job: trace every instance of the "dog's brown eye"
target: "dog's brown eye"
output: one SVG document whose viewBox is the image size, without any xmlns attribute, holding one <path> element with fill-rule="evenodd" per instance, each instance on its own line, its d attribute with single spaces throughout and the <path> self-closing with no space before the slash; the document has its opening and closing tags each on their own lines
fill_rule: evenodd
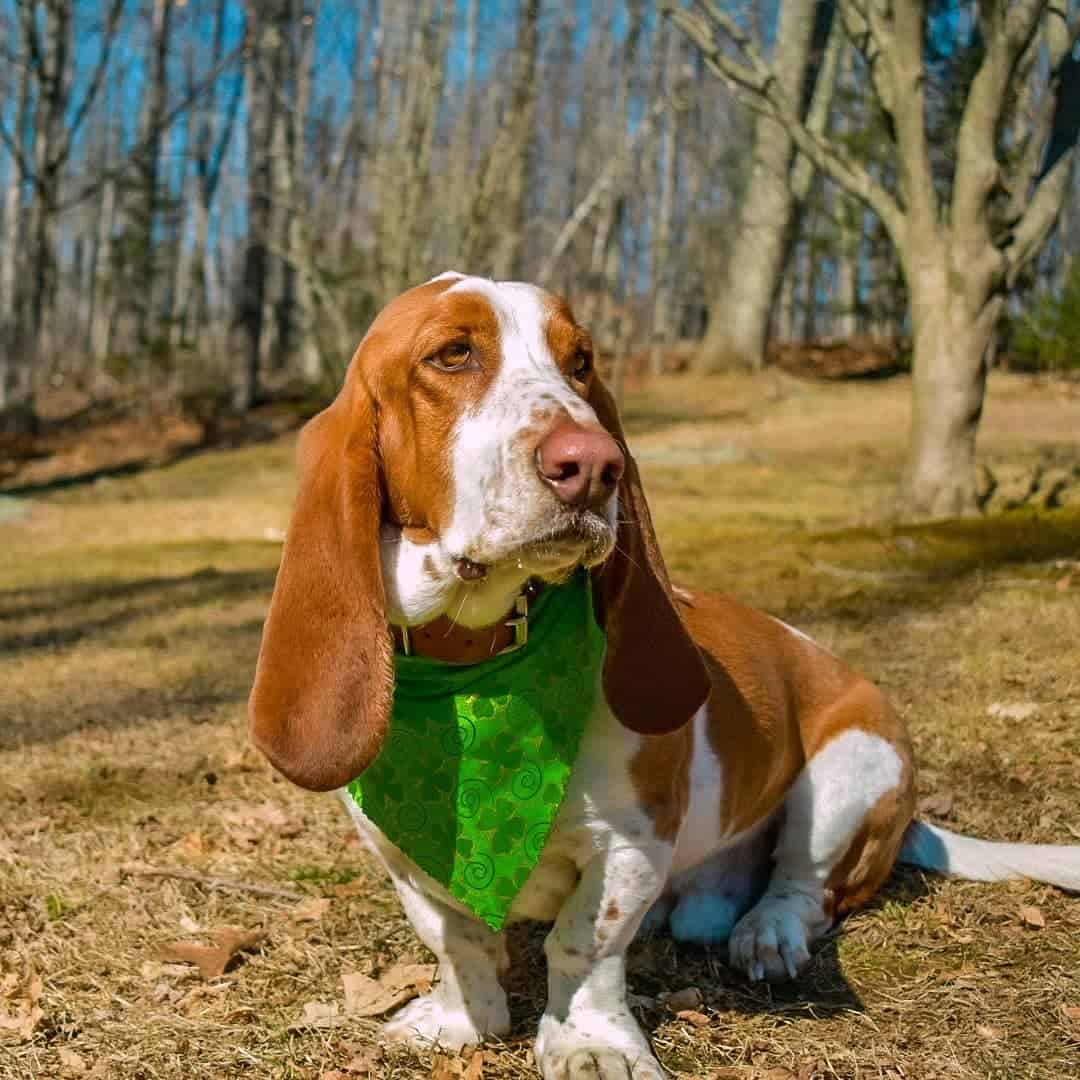
<svg viewBox="0 0 1080 1080">
<path fill-rule="evenodd" d="M 584 382 L 587 378 L 592 369 L 592 355 L 586 350 L 582 349 L 577 351 L 574 357 L 574 366 L 571 373 L 573 379 L 580 382 Z"/>
<path fill-rule="evenodd" d="M 472 349 L 468 343 L 459 342 L 445 346 L 433 354 L 425 358 L 424 362 L 440 371 L 447 372 L 458 372 L 475 366 L 472 357 Z"/>
</svg>

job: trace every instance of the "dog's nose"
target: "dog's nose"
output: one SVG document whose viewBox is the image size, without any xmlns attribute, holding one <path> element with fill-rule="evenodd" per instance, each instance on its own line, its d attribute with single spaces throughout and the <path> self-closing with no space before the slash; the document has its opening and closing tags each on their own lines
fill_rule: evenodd
<svg viewBox="0 0 1080 1080">
<path fill-rule="evenodd" d="M 570 506 L 599 509 L 612 495 L 625 469 L 625 457 L 615 441 L 605 430 L 583 427 L 571 421 L 554 428 L 540 443 L 537 450 L 537 469 L 542 480 L 550 486 L 562 502 Z"/>
</svg>

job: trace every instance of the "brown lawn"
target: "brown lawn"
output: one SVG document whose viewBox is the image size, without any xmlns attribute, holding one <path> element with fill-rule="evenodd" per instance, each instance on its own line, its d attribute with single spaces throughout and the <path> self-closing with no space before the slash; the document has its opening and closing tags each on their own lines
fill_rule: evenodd
<svg viewBox="0 0 1080 1080">
<path fill-rule="evenodd" d="M 171 467 L 37 497 L 0 528 L 0 1076 L 146 1078 L 371 1076 L 381 1078 L 534 1077 L 530 1045 L 544 997 L 537 927 L 515 934 L 519 963 L 511 984 L 514 1037 L 460 1062 L 377 1047 L 378 1021 L 344 1014 L 343 973 L 381 974 L 398 961 L 428 962 L 380 871 L 359 847 L 336 800 L 296 791 L 245 749 L 244 706 L 292 489 L 291 439 L 196 457 Z M 914 732 L 927 815 L 960 829 L 1000 838 L 1080 843 L 1080 513 L 1074 484 L 1062 509 L 1030 508 L 973 522 L 908 528 L 878 524 L 899 476 L 908 415 L 906 382 L 823 385 L 773 376 L 632 386 L 625 410 L 674 574 L 690 584 L 728 589 L 801 627 L 875 677 L 895 699 Z M 640 1018 L 672 1074 L 705 1078 L 982 1078 L 1058 1080 L 1080 1074 L 1080 899 L 1025 882 L 994 886 L 949 882 L 907 871 L 897 873 L 875 906 L 850 918 L 817 952 L 812 970 L 793 986 L 751 987 L 724 968 L 723 956 L 654 939 L 632 951 L 629 980 Z M 983 427 L 983 454 L 994 467 L 1080 468 L 1080 399 L 1076 386 L 995 375 Z M 703 1023 L 675 1017 L 657 996 L 693 986 L 701 990 Z M 213 974 L 223 926 L 254 932 L 221 975 Z M 1035 705 L 1023 721 L 999 706 Z"/>
</svg>

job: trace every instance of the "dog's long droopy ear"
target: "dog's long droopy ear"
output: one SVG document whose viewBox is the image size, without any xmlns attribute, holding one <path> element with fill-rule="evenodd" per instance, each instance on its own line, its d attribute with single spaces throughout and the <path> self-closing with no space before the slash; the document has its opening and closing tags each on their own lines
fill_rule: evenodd
<svg viewBox="0 0 1080 1080">
<path fill-rule="evenodd" d="M 308 423 L 301 436 L 298 451 L 299 486 L 262 640 L 249 709 L 251 738 L 280 772 L 301 787 L 322 791 L 345 785 L 365 770 L 378 753 L 387 729 L 393 691 L 392 648 L 387 624 L 379 553 L 380 493 L 372 402 L 354 370 L 334 403 Z"/>
<path fill-rule="evenodd" d="M 608 704 L 624 726 L 644 734 L 663 734 L 687 723 L 709 695 L 710 683 L 704 663 L 673 602 L 667 573 L 658 546 L 636 464 L 628 449 L 613 397 L 595 375 L 588 399 L 602 424 L 617 441 L 625 454 L 626 467 L 618 489 L 618 526 L 615 552 L 593 573 L 594 590 L 607 640 L 603 685 Z"/>
</svg>

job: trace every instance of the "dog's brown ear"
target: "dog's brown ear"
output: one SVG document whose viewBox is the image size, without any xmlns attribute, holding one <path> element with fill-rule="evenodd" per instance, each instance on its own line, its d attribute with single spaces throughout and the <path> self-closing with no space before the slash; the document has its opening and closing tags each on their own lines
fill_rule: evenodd
<svg viewBox="0 0 1080 1080">
<path fill-rule="evenodd" d="M 265 627 L 249 707 L 250 736 L 278 770 L 301 787 L 321 791 L 343 786 L 364 771 L 378 753 L 388 726 L 393 689 L 392 646 L 387 625 L 379 551 L 381 493 L 378 474 L 373 405 L 354 368 L 335 402 L 308 423 L 301 435 L 298 452 L 299 487 Z"/>
<path fill-rule="evenodd" d="M 704 663 L 673 602 L 667 572 L 659 550 L 637 467 L 627 446 L 613 397 L 595 375 L 588 399 L 602 425 L 616 439 L 625 455 L 626 467 L 618 488 L 618 519 L 616 548 L 608 560 L 592 573 L 599 619 L 608 640 L 603 679 L 605 697 L 616 716 L 626 727 L 644 734 L 664 734 L 688 722 L 709 695 L 710 683 Z"/>
</svg>

